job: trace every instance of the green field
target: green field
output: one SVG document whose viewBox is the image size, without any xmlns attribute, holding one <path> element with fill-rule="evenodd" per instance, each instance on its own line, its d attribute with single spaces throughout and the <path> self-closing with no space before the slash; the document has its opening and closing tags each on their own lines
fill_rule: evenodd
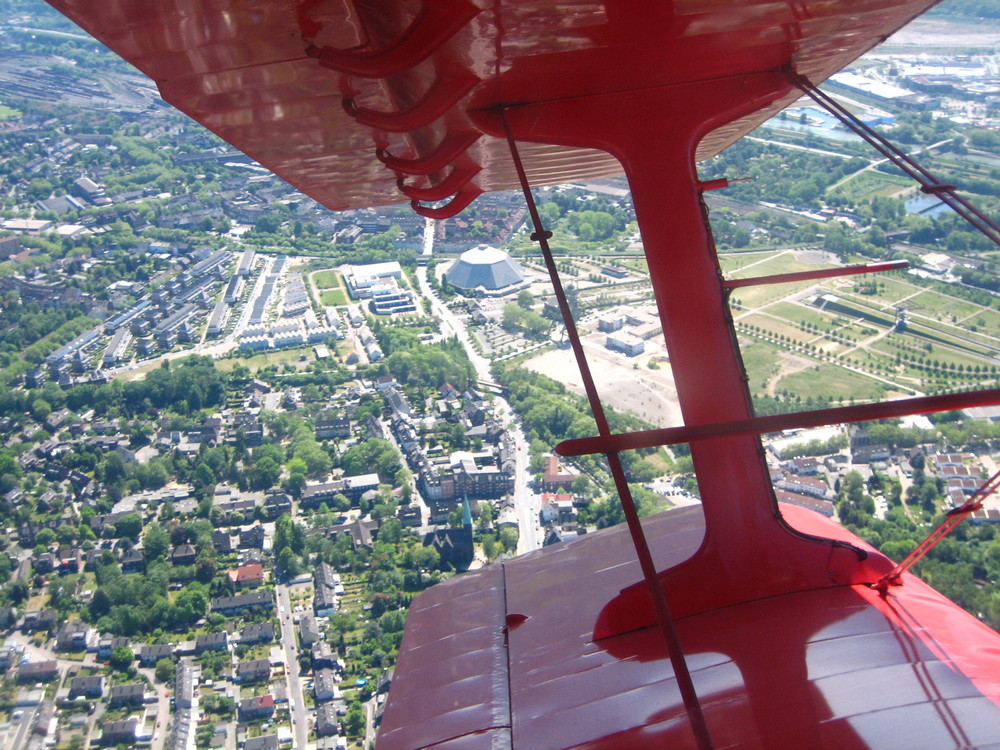
<svg viewBox="0 0 1000 750">
<path fill-rule="evenodd" d="M 902 188 L 914 186 L 912 181 L 903 176 L 889 175 L 873 170 L 867 170 L 858 174 L 835 188 L 831 188 L 830 192 L 838 194 L 844 194 L 853 200 L 864 201 L 870 200 L 876 196 L 890 196 L 899 192 Z"/>
<path fill-rule="evenodd" d="M 795 259 L 795 251 L 786 250 L 776 253 L 771 253 L 769 258 L 754 258 L 748 261 L 745 255 L 740 257 L 744 262 L 731 274 L 731 278 L 742 278 L 764 276 L 797 272 L 815 269 L 815 265 L 803 263 Z"/>
<path fill-rule="evenodd" d="M 943 343 L 974 354 L 979 356 L 992 357 L 997 355 L 999 342 L 994 338 L 967 330 L 950 324 L 929 319 L 918 316 L 911 316 L 909 322 L 914 331 L 928 337 L 935 337 L 943 340 Z"/>
<path fill-rule="evenodd" d="M 312 277 L 315 284 L 318 289 L 341 288 L 341 276 L 339 272 L 333 269 L 315 272 Z"/>
<path fill-rule="evenodd" d="M 618 259 L 618 264 L 634 272 L 646 275 L 648 275 L 648 265 L 647 261 L 643 256 L 638 258 L 630 259 Z"/>
<path fill-rule="evenodd" d="M 756 308 L 781 300 L 790 294 L 808 287 L 810 282 L 799 282 L 791 284 L 779 284 L 741 288 L 734 290 L 732 299 L 739 302 L 743 307 Z"/>
<path fill-rule="evenodd" d="M 857 278 L 866 282 L 877 279 L 879 290 L 877 297 L 887 304 L 893 305 L 905 300 L 907 305 L 912 301 L 929 292 L 923 288 L 894 277 L 888 274 L 880 274 L 876 275 L 865 275 Z"/>
<path fill-rule="evenodd" d="M 904 303 L 908 310 L 944 321 L 955 321 L 975 314 L 984 309 L 969 302 L 940 294 L 930 290 L 908 300 Z"/>
<path fill-rule="evenodd" d="M 342 289 L 337 288 L 333 289 L 327 289 L 321 292 L 320 297 L 321 303 L 325 306 L 343 306 L 348 304 L 346 293 Z"/>
<path fill-rule="evenodd" d="M 758 392 L 765 388 L 768 381 L 778 370 L 777 359 L 781 350 L 779 347 L 750 337 L 742 336 L 740 338 L 742 359 L 748 376 L 751 391 Z"/>
<path fill-rule="evenodd" d="M 809 369 L 787 375 L 778 381 L 777 388 L 788 390 L 804 399 L 810 397 L 816 398 L 821 396 L 839 400 L 872 400 L 880 398 L 886 390 L 884 384 L 864 375 L 850 371 L 838 366 L 824 363 Z"/>
<path fill-rule="evenodd" d="M 980 309 L 978 312 L 964 319 L 960 318 L 957 322 L 965 329 L 972 331 L 973 326 L 975 329 L 974 333 L 986 336 L 993 341 L 1000 339 L 1000 313 L 992 310 L 984 310 Z"/>
<path fill-rule="evenodd" d="M 4 121 L 20 117 L 21 113 L 17 110 L 7 106 L 0 104 L 0 121 Z"/>
<path fill-rule="evenodd" d="M 813 306 L 785 301 L 768 307 L 767 313 L 785 318 L 796 323 L 808 323 L 825 328 L 831 327 L 834 323 L 835 318 L 832 314 L 826 313 Z"/>
<path fill-rule="evenodd" d="M 998 376 L 992 370 L 1000 353 L 1000 312 L 949 295 L 940 288 L 931 289 L 895 274 L 811 282 L 816 295 L 791 297 L 796 290 L 810 287 L 810 282 L 736 289 L 733 295 L 733 313 L 737 323 L 752 392 L 761 394 L 767 387 L 792 393 L 802 398 L 821 396 L 836 399 L 874 400 L 890 392 L 912 394 L 940 388 L 993 385 Z M 728 276 L 759 276 L 807 269 L 788 249 L 719 257 Z M 804 362 L 781 357 L 791 344 L 806 346 L 795 357 L 815 360 L 815 364 L 797 372 Z M 900 303 L 907 309 L 909 328 L 900 334 L 892 331 Z M 785 339 L 783 345 L 764 342 L 760 336 Z M 833 357 L 833 362 L 823 362 L 822 357 Z M 862 294 L 862 286 L 874 294 Z"/>
<path fill-rule="evenodd" d="M 744 321 L 752 325 L 756 325 L 775 336 L 783 336 L 797 343 L 804 343 L 814 338 L 813 334 L 804 331 L 792 323 L 765 315 L 754 315 Z"/>
<path fill-rule="evenodd" d="M 310 361 L 312 357 L 312 347 L 300 347 L 291 349 L 263 351 L 252 355 L 231 357 L 217 359 L 215 363 L 216 367 L 221 370 L 231 370 L 238 364 L 254 370 L 272 365 L 280 366 L 286 363 L 298 363 L 304 354 Z"/>
</svg>

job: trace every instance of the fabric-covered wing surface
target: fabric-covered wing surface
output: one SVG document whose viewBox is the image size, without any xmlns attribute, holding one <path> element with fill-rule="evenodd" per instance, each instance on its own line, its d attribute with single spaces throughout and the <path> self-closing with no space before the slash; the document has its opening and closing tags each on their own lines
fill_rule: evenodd
<svg viewBox="0 0 1000 750">
<path fill-rule="evenodd" d="M 324 205 L 337 209 L 396 203 L 409 199 L 396 181 L 405 172 L 383 164 L 376 154 L 411 161 L 439 155 L 405 185 L 426 190 L 445 182 L 455 167 L 449 188 L 462 180 L 461 195 L 517 187 L 504 141 L 479 133 L 468 111 L 548 101 L 588 93 L 649 88 L 784 68 L 819 82 L 934 3 L 930 0 L 743 0 L 721 3 L 711 0 L 578 0 L 519 2 L 515 0 L 319 0 L 118 0 L 98 4 L 85 0 L 50 0 L 52 4 L 156 81 L 163 98 Z M 551 184 L 621 173 L 620 165 L 606 153 L 531 143 L 523 148 L 528 170 L 534 184 Z M 759 112 L 718 129 L 700 145 L 699 158 L 714 154 L 795 98 L 792 92 Z M 450 137 L 472 145 L 452 153 L 436 151 Z"/>
<path fill-rule="evenodd" d="M 625 529 L 617 526 L 439 585 L 419 597 L 414 604 L 379 737 L 378 750 L 410 750 L 429 747 L 630 749 L 695 747 L 663 642 L 654 627 L 594 642 L 593 626 L 604 603 L 638 576 Z M 1000 745 L 1000 637 L 912 576 L 886 601 L 864 585 L 806 591 L 694 615 L 677 624 L 716 748 L 813 748 L 817 750 L 986 748 Z M 657 564 L 669 567 L 693 552 L 700 542 L 702 520 L 697 508 L 672 510 L 644 521 L 650 540 L 662 554 Z M 783 504 L 782 511 L 799 530 L 865 545 L 839 526 L 812 511 Z M 454 676 L 452 689 L 442 689 L 442 675 Z M 498 684 L 510 680 L 509 694 Z M 448 649 L 450 638 L 462 647 Z"/>
</svg>

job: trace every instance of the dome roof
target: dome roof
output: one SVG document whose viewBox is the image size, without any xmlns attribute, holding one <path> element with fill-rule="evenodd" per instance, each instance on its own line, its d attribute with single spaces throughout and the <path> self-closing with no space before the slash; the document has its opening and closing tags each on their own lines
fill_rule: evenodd
<svg viewBox="0 0 1000 750">
<path fill-rule="evenodd" d="M 499 290 L 519 283 L 524 280 L 524 273 L 518 263 L 502 250 L 485 245 L 480 245 L 463 253 L 445 274 L 447 281 L 461 290 L 473 290 L 481 287 L 487 290 Z"/>
</svg>

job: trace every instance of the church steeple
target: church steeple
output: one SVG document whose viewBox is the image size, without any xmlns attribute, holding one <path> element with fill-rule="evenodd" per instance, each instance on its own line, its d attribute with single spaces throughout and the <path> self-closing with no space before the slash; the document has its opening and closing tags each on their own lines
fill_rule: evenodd
<svg viewBox="0 0 1000 750">
<path fill-rule="evenodd" d="M 465 495 L 463 501 L 463 527 L 472 528 L 473 524 L 472 515 L 467 495 Z"/>
</svg>

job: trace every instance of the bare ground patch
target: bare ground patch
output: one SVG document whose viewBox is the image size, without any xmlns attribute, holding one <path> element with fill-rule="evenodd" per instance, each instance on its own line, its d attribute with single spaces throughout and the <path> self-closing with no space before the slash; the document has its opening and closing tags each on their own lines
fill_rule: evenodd
<svg viewBox="0 0 1000 750">
<path fill-rule="evenodd" d="M 584 343 L 589 364 L 602 401 L 616 411 L 632 413 L 658 427 L 678 426 L 683 424 L 671 371 L 668 364 L 660 362 L 664 355 L 662 347 L 648 342 L 649 352 L 634 358 L 606 350 L 603 345 L 604 334 L 585 336 Z M 575 393 L 584 395 L 582 380 L 574 358 L 568 350 L 557 350 L 547 352 L 526 362 L 523 366 L 560 382 Z M 658 362 L 659 369 L 649 369 L 648 364 L 651 359 Z"/>
</svg>

